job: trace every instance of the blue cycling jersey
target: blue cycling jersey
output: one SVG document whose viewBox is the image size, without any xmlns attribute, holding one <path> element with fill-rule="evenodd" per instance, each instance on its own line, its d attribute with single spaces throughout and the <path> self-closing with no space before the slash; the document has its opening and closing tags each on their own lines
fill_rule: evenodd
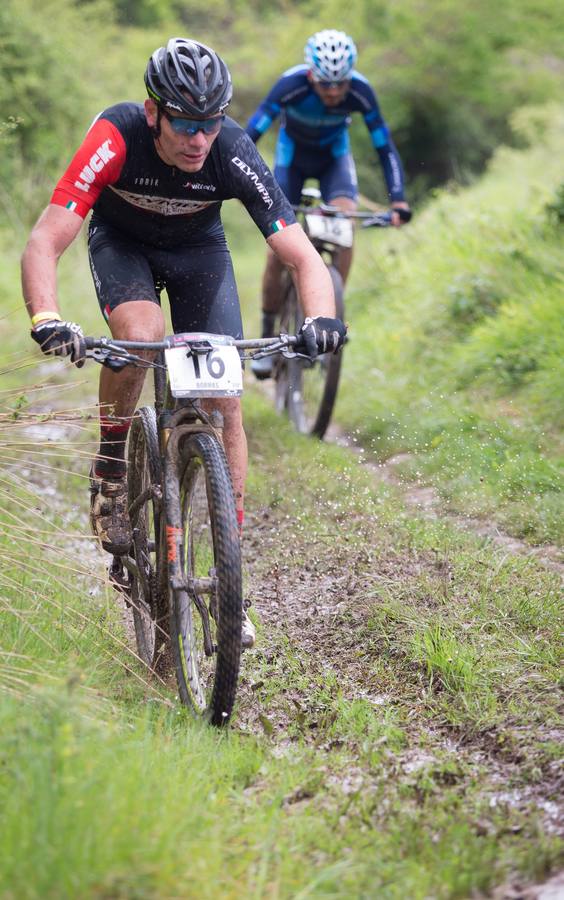
<svg viewBox="0 0 564 900">
<path fill-rule="evenodd" d="M 281 116 L 281 126 L 277 151 L 277 160 L 283 160 L 286 166 L 291 167 L 296 153 L 308 151 L 327 153 L 332 159 L 350 153 L 348 129 L 351 121 L 351 114 L 357 112 L 362 115 L 383 169 L 390 200 L 404 200 L 403 170 L 400 158 L 381 113 L 375 93 L 366 78 L 356 71 L 352 73 L 349 90 L 338 106 L 328 108 L 317 94 L 307 76 L 308 68 L 303 64 L 287 70 L 276 83 L 248 121 L 246 128 L 248 134 L 255 142 L 267 131 L 277 117 Z"/>
</svg>

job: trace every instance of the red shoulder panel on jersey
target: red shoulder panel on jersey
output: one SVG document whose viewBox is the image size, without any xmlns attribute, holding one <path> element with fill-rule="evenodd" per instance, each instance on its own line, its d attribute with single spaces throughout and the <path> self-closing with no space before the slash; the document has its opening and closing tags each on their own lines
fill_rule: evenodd
<svg viewBox="0 0 564 900">
<path fill-rule="evenodd" d="M 126 147 L 124 139 L 117 127 L 107 120 L 100 118 L 95 121 L 55 189 L 51 199 L 52 204 L 63 206 L 84 218 L 94 204 L 104 187 L 118 181 L 126 156 Z"/>
</svg>

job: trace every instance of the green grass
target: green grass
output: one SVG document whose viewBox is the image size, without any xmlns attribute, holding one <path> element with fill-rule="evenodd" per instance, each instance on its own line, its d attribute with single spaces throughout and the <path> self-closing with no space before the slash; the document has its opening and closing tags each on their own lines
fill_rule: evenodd
<svg viewBox="0 0 564 900">
<path fill-rule="evenodd" d="M 495 518 L 506 529 L 533 542 L 562 541 L 562 395 L 564 387 L 564 272 L 561 253 L 562 223 L 553 211 L 561 190 L 561 172 L 557 162 L 564 146 L 562 113 L 551 107 L 544 127 L 534 132 L 534 145 L 527 151 L 499 150 L 487 175 L 468 191 L 444 191 L 399 234 L 359 234 L 347 308 L 351 338 L 337 414 L 346 430 L 358 432 L 361 440 L 381 458 L 406 451 L 413 455 L 403 474 L 436 485 L 452 509 Z M 523 112 L 516 125 L 528 122 Z"/>
<path fill-rule="evenodd" d="M 221 735 L 199 726 L 178 705 L 174 686 L 151 680 L 131 649 L 121 608 L 107 582 L 103 560 L 87 537 L 85 480 L 95 443 L 96 370 L 47 363 L 28 340 L 16 273 L 20 238 L 2 236 L 2 390 L 0 410 L 0 897 L 5 898 L 302 898 L 469 898 L 504 884 L 540 882 L 564 862 L 564 845 L 547 808 L 558 801 L 558 768 L 561 762 L 562 620 L 561 581 L 531 557 L 514 556 L 484 538 L 461 533 L 446 523 L 415 518 L 402 503 L 401 491 L 376 478 L 357 453 L 299 438 L 275 414 L 253 383 L 244 398 L 250 449 L 246 578 L 260 632 L 258 649 L 244 658 L 239 702 L 231 732 Z M 511 191 L 505 180 L 523 165 L 533 185 L 545 150 L 536 158 L 512 156 L 469 194 L 443 197 L 404 233 L 361 235 L 350 296 L 351 341 L 339 409 L 340 421 L 382 456 L 403 449 L 419 451 L 403 464 L 406 477 L 437 480 L 447 504 L 508 522 L 516 515 L 533 540 L 554 538 L 559 507 L 555 378 L 550 366 L 508 366 L 511 333 L 538 357 L 536 322 L 556 346 L 548 299 L 528 316 L 518 295 L 527 270 L 519 256 L 504 254 L 515 194 L 527 209 L 530 195 L 517 178 Z M 105 333 L 89 281 L 83 245 L 62 260 L 62 310 L 92 333 Z M 257 292 L 264 248 L 251 223 L 233 234 L 250 335 L 258 328 Z M 543 239 L 527 252 L 548 273 L 558 272 L 548 220 L 537 209 L 532 223 Z M 372 332 L 375 281 L 379 286 L 380 330 Z M 522 249 L 530 234 L 523 216 L 514 241 Z M 226 204 L 229 229 L 239 226 L 239 210 Z M 490 366 L 496 344 L 508 350 L 498 368 Z M 280 614 L 266 624 L 274 602 L 280 602 Z M 406 290 L 414 305 L 404 314 Z"/>
<path fill-rule="evenodd" d="M 536 803 L 491 806 L 500 790 L 485 747 L 494 741 L 499 758 L 527 758 L 522 770 L 509 769 L 516 792 L 535 791 L 554 761 L 555 745 L 544 748 L 540 731 L 556 723 L 559 609 L 556 580 L 527 561 L 503 560 L 484 543 L 407 517 L 392 490 L 376 483 L 347 451 L 299 439 L 277 420 L 259 393 L 249 390 L 246 410 L 251 445 L 250 510 L 267 509 L 275 530 L 251 568 L 256 583 L 265 568 L 278 565 L 309 605 L 327 600 L 319 583 L 321 573 L 342 573 L 343 556 L 360 585 L 334 619 L 334 633 L 343 635 L 341 653 L 357 660 L 364 696 L 338 667 L 335 647 L 320 668 L 318 657 L 305 655 L 286 637 L 284 622 L 261 637 L 272 649 L 246 657 L 242 683 L 254 683 L 260 726 L 252 734 L 244 726 L 246 701 L 242 698 L 232 733 L 223 736 L 197 726 L 177 707 L 173 690 L 148 681 L 139 662 L 128 651 L 121 617 L 95 561 L 74 557 L 68 542 L 85 527 L 83 519 L 40 508 L 29 487 L 11 488 L 0 544 L 3 572 L 0 822 L 0 895 L 23 897 L 316 897 L 462 897 L 491 888 L 517 872 L 529 879 L 541 878 L 561 859 L 561 845 L 542 825 Z M 28 524 L 16 545 L 12 516 L 17 507 Z"/>
</svg>

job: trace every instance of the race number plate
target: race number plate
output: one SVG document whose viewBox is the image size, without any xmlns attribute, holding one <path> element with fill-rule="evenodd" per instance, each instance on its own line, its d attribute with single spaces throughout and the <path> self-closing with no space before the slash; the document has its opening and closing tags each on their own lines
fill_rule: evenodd
<svg viewBox="0 0 564 900">
<path fill-rule="evenodd" d="M 306 215 L 307 230 L 310 237 L 325 241 L 343 247 L 352 247 L 353 241 L 353 227 L 350 219 L 342 218 L 335 218 L 319 215 Z"/>
<path fill-rule="evenodd" d="M 237 348 L 233 346 L 214 345 L 207 353 L 191 353 L 187 347 L 178 347 L 165 350 L 165 356 L 172 396 L 179 398 L 237 396 L 241 395 L 243 390 L 241 361 Z"/>
</svg>

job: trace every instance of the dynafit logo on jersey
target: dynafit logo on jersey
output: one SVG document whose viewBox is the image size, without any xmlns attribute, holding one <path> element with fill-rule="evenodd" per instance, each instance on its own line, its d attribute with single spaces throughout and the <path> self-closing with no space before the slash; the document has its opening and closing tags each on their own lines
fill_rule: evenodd
<svg viewBox="0 0 564 900">
<path fill-rule="evenodd" d="M 74 183 L 76 187 L 85 192 L 90 191 L 90 186 L 94 183 L 96 176 L 116 154 L 110 149 L 111 139 L 107 139 L 104 143 L 100 145 L 90 159 L 87 165 L 85 165 L 80 173 L 78 178 Z"/>
<path fill-rule="evenodd" d="M 241 170 L 254 184 L 258 192 L 269 209 L 273 206 L 273 201 L 264 185 L 260 180 L 258 175 L 243 161 L 237 157 L 233 157 L 231 162 Z"/>
</svg>

